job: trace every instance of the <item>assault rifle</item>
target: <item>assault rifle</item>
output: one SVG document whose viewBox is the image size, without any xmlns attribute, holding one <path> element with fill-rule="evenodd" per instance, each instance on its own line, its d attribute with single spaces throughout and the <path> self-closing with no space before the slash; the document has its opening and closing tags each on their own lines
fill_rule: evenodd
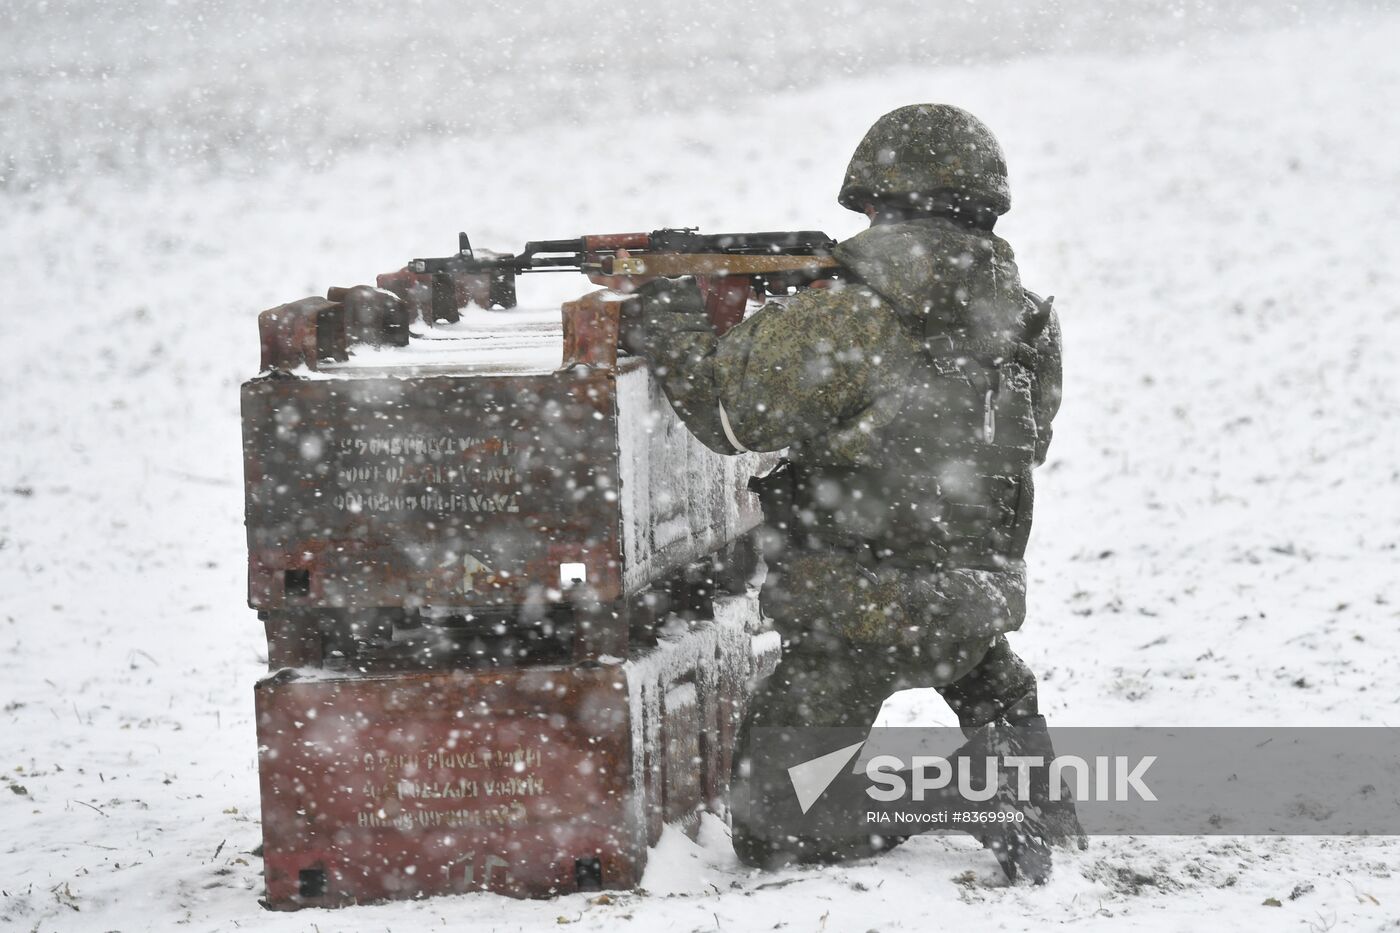
<svg viewBox="0 0 1400 933">
<path fill-rule="evenodd" d="M 702 235 L 694 228 L 669 228 L 646 233 L 590 235 L 571 239 L 529 241 L 519 254 L 475 253 L 466 233 L 459 234 L 459 251 L 453 256 L 412 260 L 405 269 L 409 274 L 431 277 L 431 312 L 435 320 L 457 320 L 457 309 L 466 297 L 485 308 L 510 308 L 516 305 L 516 275 L 539 272 L 576 272 L 615 287 L 626 279 L 694 275 L 712 302 L 741 309 L 750 295 L 783 294 L 817 280 L 840 277 L 840 266 L 830 254 L 837 241 L 819 231 L 768 232 Z"/>
</svg>

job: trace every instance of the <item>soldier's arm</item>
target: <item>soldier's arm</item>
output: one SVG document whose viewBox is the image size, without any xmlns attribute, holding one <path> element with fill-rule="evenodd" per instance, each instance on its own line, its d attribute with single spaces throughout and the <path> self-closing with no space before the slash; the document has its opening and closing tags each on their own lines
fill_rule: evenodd
<svg viewBox="0 0 1400 933">
<path fill-rule="evenodd" d="M 719 338 L 701 318 L 700 326 L 681 326 L 677 321 L 650 336 L 647 350 L 670 402 L 689 428 L 709 448 L 723 453 L 778 450 L 824 433 L 870 404 L 872 367 L 863 347 L 878 347 L 893 319 L 875 293 L 860 285 L 841 288 L 804 290 L 784 303 L 771 303 Z"/>
</svg>

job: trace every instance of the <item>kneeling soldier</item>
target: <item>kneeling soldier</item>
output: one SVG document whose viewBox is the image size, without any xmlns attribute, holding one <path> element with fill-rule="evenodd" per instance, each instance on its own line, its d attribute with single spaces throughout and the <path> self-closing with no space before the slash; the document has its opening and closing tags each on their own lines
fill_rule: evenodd
<svg viewBox="0 0 1400 933">
<path fill-rule="evenodd" d="M 1060 332 L 1050 305 L 1022 288 L 1011 248 L 992 228 L 1010 204 L 1003 151 L 989 130 L 969 113 L 944 104 L 902 107 L 877 121 L 857 148 L 839 195 L 841 205 L 869 216 L 871 227 L 835 248 L 843 278 L 771 303 L 722 336 L 715 337 L 694 281 L 657 279 L 642 286 L 624 318 L 623 346 L 650 359 L 675 410 L 698 437 L 717 452 L 788 450 L 786 462 L 758 484 L 766 515 L 768 573 L 760 598 L 783 638 L 782 661 L 753 699 L 740 740 L 762 726 L 869 726 L 892 691 L 934 686 L 950 704 L 971 742 L 1008 724 L 1035 755 L 1050 752 L 1033 674 L 1007 644 L 1026 614 L 1024 553 L 1032 516 L 1032 469 L 1044 461 L 1061 392 Z M 1008 874 L 1043 882 L 1051 867 L 1048 843 L 1080 836 L 1071 804 L 1060 804 L 1030 823 L 982 835 Z M 733 842 L 741 859 L 762 866 L 865 855 L 898 840 L 870 838 L 861 844 L 765 833 L 736 814 Z"/>
</svg>

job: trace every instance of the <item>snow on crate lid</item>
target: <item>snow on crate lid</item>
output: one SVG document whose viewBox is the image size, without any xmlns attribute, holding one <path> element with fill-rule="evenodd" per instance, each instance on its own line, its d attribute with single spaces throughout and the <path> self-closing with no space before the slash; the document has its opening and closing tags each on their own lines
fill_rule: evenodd
<svg viewBox="0 0 1400 933">
<path fill-rule="evenodd" d="M 515 308 L 508 310 L 486 310 L 474 307 L 463 308 L 459 322 L 428 325 L 416 321 L 411 328 L 412 337 L 406 347 L 353 346 L 348 361 L 322 363 L 322 377 L 358 377 L 377 374 L 405 375 L 431 373 L 451 374 L 506 375 L 550 373 L 562 364 L 563 340 L 560 308 L 546 308 Z"/>
</svg>

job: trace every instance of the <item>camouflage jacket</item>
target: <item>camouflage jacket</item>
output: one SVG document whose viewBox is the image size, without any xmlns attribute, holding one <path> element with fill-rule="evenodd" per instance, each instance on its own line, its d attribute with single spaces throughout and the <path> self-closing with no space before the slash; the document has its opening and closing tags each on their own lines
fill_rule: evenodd
<svg viewBox="0 0 1400 933">
<path fill-rule="evenodd" d="M 796 506 L 827 540 L 870 543 L 891 554 L 950 548 L 969 555 L 983 550 L 1019 557 L 1030 520 L 1030 468 L 1044 459 L 1060 397 L 1059 327 L 1053 317 L 1030 345 L 1021 340 L 1033 303 L 1022 288 L 1010 245 L 995 235 L 969 230 L 948 220 L 932 219 L 876 226 L 838 245 L 836 255 L 853 280 L 770 303 L 719 339 L 702 328 L 673 334 L 657 356 L 665 392 L 690 429 L 707 445 L 720 452 L 785 449 L 805 487 Z"/>
</svg>

